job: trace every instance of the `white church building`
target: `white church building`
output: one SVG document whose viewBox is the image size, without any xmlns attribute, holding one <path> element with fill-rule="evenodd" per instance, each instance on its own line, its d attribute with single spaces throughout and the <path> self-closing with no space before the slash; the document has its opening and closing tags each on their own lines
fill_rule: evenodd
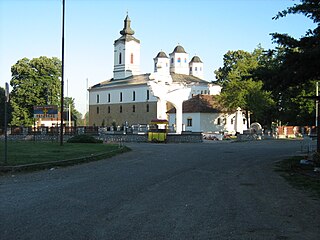
<svg viewBox="0 0 320 240">
<path fill-rule="evenodd" d="M 220 86 L 204 80 L 204 68 L 203 63 L 198 56 L 193 56 L 189 61 L 189 55 L 182 46 L 179 45 L 174 48 L 173 52 L 168 55 L 161 50 L 154 59 L 154 66 L 153 73 L 140 73 L 140 41 L 134 37 L 134 32 L 131 28 L 131 21 L 127 15 L 124 21 L 124 27 L 120 32 L 120 37 L 114 41 L 114 57 L 113 78 L 104 81 L 89 88 L 89 124 L 97 126 L 148 124 L 154 119 L 169 119 L 169 112 L 173 107 L 176 111 L 174 117 L 171 113 L 170 122 L 174 126 L 177 133 L 181 133 L 185 129 L 184 126 L 188 126 L 188 130 L 201 130 L 198 126 L 194 129 L 190 125 L 190 118 L 185 119 L 183 111 L 183 102 L 198 95 L 206 95 L 210 96 L 220 94 L 221 90 Z M 211 121 L 212 129 L 215 129 L 214 125 L 216 121 Z M 206 130 L 211 128 L 206 126 Z"/>
</svg>

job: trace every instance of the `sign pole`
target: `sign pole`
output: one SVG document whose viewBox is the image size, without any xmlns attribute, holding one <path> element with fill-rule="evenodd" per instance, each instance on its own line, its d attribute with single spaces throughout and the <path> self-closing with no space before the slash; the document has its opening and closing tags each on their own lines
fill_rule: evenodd
<svg viewBox="0 0 320 240">
<path fill-rule="evenodd" d="M 4 112 L 5 110 L 4 117 L 4 126 L 5 140 L 5 144 L 4 148 L 5 146 L 4 153 L 4 164 L 7 165 L 7 107 L 9 99 L 9 86 L 7 82 L 5 84 L 5 103 Z"/>
</svg>

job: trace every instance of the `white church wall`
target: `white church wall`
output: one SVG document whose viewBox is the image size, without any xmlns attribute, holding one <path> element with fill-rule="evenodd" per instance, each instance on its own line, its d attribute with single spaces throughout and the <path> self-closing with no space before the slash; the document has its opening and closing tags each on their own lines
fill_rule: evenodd
<svg viewBox="0 0 320 240">
<path fill-rule="evenodd" d="M 89 105 L 110 104 L 128 103 L 141 102 L 156 102 L 157 98 L 153 96 L 151 91 L 148 86 L 134 86 L 136 87 L 116 88 L 112 88 L 95 90 L 91 90 L 89 93 Z M 147 99 L 148 93 L 149 90 L 149 99 Z M 121 92 L 122 94 L 122 101 L 121 98 Z M 110 102 L 109 99 L 109 93 L 110 95 Z M 135 99 L 134 97 L 135 94 Z"/>
<path fill-rule="evenodd" d="M 132 75 L 136 75 L 140 74 L 140 44 L 135 41 L 128 41 L 130 42 L 126 42 L 126 50 L 128 51 L 125 51 L 125 58 L 124 60 L 127 67 L 126 70 L 130 70 L 132 71 Z M 131 55 L 132 53 L 132 57 L 131 59 Z M 130 50 L 130 51 L 127 50 L 131 49 Z"/>
</svg>

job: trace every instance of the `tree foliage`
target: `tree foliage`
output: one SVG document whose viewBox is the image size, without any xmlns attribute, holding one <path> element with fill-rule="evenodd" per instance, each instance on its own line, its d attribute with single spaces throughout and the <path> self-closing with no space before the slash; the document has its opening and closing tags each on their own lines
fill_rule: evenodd
<svg viewBox="0 0 320 240">
<path fill-rule="evenodd" d="M 320 80 L 320 0 L 301 0 L 300 3 L 286 9 L 278 13 L 273 19 L 278 19 L 286 16 L 289 14 L 302 14 L 309 18 L 316 24 L 316 28 L 312 30 L 308 29 L 303 37 L 296 39 L 286 34 L 275 33 L 271 34 L 274 42 L 279 45 L 274 49 L 264 50 L 260 46 L 251 53 L 246 52 L 242 50 L 234 51 L 228 51 L 224 56 L 224 66 L 215 71 L 217 80 L 223 87 L 221 95 L 221 100 L 229 107 L 239 106 L 253 112 L 255 117 L 259 122 L 268 124 L 272 121 L 280 120 L 282 124 L 299 125 L 310 125 L 314 124 L 315 103 L 303 97 L 315 95 L 315 83 Z"/>
<path fill-rule="evenodd" d="M 13 88 L 11 94 L 11 103 L 13 108 L 11 125 L 26 125 L 24 126 L 32 125 L 33 121 L 33 106 L 38 105 L 60 105 L 60 81 L 59 79 L 61 75 L 61 61 L 57 58 L 48 58 L 43 56 L 41 57 L 32 59 L 24 58 L 18 61 L 11 67 L 12 77 L 10 84 Z"/>
<path fill-rule="evenodd" d="M 82 114 L 78 111 L 76 110 L 75 105 L 75 99 L 70 97 L 65 97 L 64 100 L 64 109 L 67 111 L 69 111 L 69 106 L 71 109 L 72 118 L 76 121 L 75 122 L 76 126 L 81 126 L 83 125 Z"/>
<path fill-rule="evenodd" d="M 260 46 L 251 53 L 242 50 L 234 51 L 228 51 L 224 56 L 224 66 L 215 71 L 218 81 L 223 87 L 220 97 L 220 101 L 230 110 L 234 110 L 239 107 L 253 114 L 252 119 L 261 123 L 270 125 L 270 115 L 275 107 L 275 102 L 274 102 L 270 91 L 266 91 L 263 87 L 263 83 L 255 73 L 261 65 L 261 60 L 264 55 L 261 46 Z"/>
</svg>

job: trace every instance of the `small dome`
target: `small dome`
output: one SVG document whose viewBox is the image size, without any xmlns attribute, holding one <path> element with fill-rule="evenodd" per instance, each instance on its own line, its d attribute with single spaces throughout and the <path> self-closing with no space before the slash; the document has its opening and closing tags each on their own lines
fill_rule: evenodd
<svg viewBox="0 0 320 240">
<path fill-rule="evenodd" d="M 194 62 L 197 63 L 202 63 L 201 59 L 197 56 L 195 56 L 191 59 L 190 63 Z"/>
<path fill-rule="evenodd" d="M 162 51 L 161 51 L 157 54 L 156 58 L 168 58 L 166 54 Z"/>
<path fill-rule="evenodd" d="M 174 50 L 173 53 L 186 53 L 183 47 L 179 45 L 177 45 Z"/>
</svg>

